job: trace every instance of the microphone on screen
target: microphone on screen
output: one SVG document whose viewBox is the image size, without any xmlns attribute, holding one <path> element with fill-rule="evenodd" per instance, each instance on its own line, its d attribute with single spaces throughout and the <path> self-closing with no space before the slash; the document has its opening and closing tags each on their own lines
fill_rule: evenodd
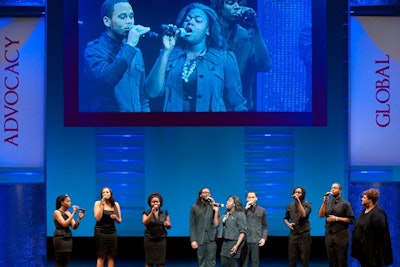
<svg viewBox="0 0 400 267">
<path fill-rule="evenodd" d="M 322 196 L 330 196 L 331 194 L 331 192 L 327 192 Z"/>
<path fill-rule="evenodd" d="M 161 24 L 161 28 L 163 31 L 163 35 L 171 36 L 175 36 L 177 35 L 179 37 L 183 37 L 187 35 L 187 31 L 185 29 L 181 28 L 179 28 L 176 26 L 168 24 Z"/>
<path fill-rule="evenodd" d="M 149 31 L 145 33 L 140 36 L 143 37 L 158 38 L 159 36 L 159 34 L 153 31 Z M 132 29 L 134 26 L 135 25 L 131 25 L 129 29 L 129 31 L 132 30 Z"/>
</svg>

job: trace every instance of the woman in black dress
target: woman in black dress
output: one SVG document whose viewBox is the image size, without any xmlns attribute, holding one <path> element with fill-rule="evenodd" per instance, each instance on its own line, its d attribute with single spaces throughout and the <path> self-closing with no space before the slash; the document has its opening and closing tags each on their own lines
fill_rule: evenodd
<svg viewBox="0 0 400 267">
<path fill-rule="evenodd" d="M 96 220 L 95 231 L 95 237 L 97 260 L 97 267 L 103 267 L 106 259 L 107 259 L 107 267 L 114 267 L 114 259 L 117 254 L 117 234 L 115 224 L 115 222 L 120 223 L 122 222 L 121 212 L 119 203 L 115 201 L 111 189 L 105 186 L 101 191 L 100 196 L 101 200 L 96 201 L 94 205 L 94 215 Z"/>
<path fill-rule="evenodd" d="M 386 213 L 377 203 L 379 196 L 379 190 L 372 188 L 363 192 L 361 202 L 364 207 L 354 226 L 352 238 L 351 256 L 357 259 L 362 267 L 378 267 L 387 266 L 393 264 L 393 257 L 391 241 L 387 217 Z"/>
<path fill-rule="evenodd" d="M 144 247 L 145 255 L 146 267 L 150 267 L 155 264 L 159 267 L 163 267 L 165 263 L 166 253 L 166 245 L 167 229 L 171 229 L 171 224 L 169 215 L 167 210 L 161 210 L 163 203 L 162 196 L 158 193 L 153 193 L 148 196 L 148 204 L 151 210 L 144 211 L 142 215 L 142 221 L 146 228 L 144 238 Z"/>
<path fill-rule="evenodd" d="M 67 267 L 72 251 L 72 233 L 70 227 L 77 229 L 82 219 L 85 215 L 85 211 L 74 205 L 72 213 L 67 210 L 71 207 L 71 199 L 66 193 L 57 197 L 56 202 L 56 209 L 53 213 L 53 218 L 55 225 L 56 229 L 53 236 L 53 243 L 55 252 L 56 260 L 56 267 Z M 79 212 L 77 220 L 75 222 L 74 217 L 78 211 Z"/>
</svg>

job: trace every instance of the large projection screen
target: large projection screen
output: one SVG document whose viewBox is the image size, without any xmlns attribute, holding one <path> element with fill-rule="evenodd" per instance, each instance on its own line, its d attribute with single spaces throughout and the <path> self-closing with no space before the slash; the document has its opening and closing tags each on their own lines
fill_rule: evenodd
<svg viewBox="0 0 400 267">
<path fill-rule="evenodd" d="M 260 30 L 268 49 L 271 60 L 270 71 L 258 73 L 256 79 L 257 96 L 255 112 L 163 112 L 162 107 L 163 99 L 151 99 L 150 112 L 94 112 L 87 108 L 92 98 L 91 91 L 87 90 L 92 83 L 88 82 L 84 73 L 82 58 L 83 50 L 89 41 L 98 38 L 105 28 L 99 16 L 100 2 L 92 0 L 73 0 L 64 2 L 65 16 L 64 20 L 65 54 L 65 112 L 64 125 L 69 126 L 261 126 L 326 126 L 326 34 L 325 11 L 325 1 L 299 0 L 286 2 L 261 0 L 248 2 L 257 12 Z M 150 26 L 153 31 L 160 33 L 160 24 L 174 23 L 178 12 L 189 2 L 181 0 L 162 2 L 151 0 L 133 3 L 135 14 L 135 23 Z M 161 48 L 161 39 L 142 38 L 138 44 L 143 54 L 147 75 L 153 65 Z M 199 2 L 209 5 L 209 0 Z"/>
</svg>

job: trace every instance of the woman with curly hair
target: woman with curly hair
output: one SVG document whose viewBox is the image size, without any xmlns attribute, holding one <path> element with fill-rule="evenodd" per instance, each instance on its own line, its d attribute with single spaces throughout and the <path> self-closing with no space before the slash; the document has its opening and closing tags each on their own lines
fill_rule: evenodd
<svg viewBox="0 0 400 267">
<path fill-rule="evenodd" d="M 390 235 L 387 214 L 378 204 L 379 192 L 377 189 L 371 188 L 362 193 L 361 204 L 365 207 L 356 221 L 353 230 L 353 235 L 351 251 L 351 256 L 357 259 L 362 267 L 378 267 L 387 266 L 393 264 L 393 255 Z"/>
<path fill-rule="evenodd" d="M 167 233 L 167 229 L 171 229 L 171 223 L 169 215 L 167 210 L 162 210 L 163 200 L 161 194 L 155 192 L 148 195 L 148 204 L 150 208 L 142 213 L 142 222 L 145 226 L 144 241 L 144 247 L 145 255 L 146 267 L 150 267 L 154 265 L 159 267 L 163 267 L 165 263 L 167 242 L 166 241 Z"/>
<path fill-rule="evenodd" d="M 212 112 L 247 111 L 245 99 L 242 95 L 241 81 L 238 65 L 234 53 L 226 50 L 228 45 L 222 35 L 219 19 L 215 11 L 208 6 L 198 3 L 191 3 L 183 8 L 178 15 L 176 22 L 177 26 L 171 25 L 172 31 L 166 31 L 163 36 L 163 48 L 160 54 L 148 76 L 146 84 L 146 90 L 150 97 L 163 97 L 164 101 L 163 112 Z"/>
<path fill-rule="evenodd" d="M 222 239 L 222 246 L 220 254 L 221 256 L 221 265 L 224 267 L 234 267 L 238 266 L 238 260 L 239 260 L 246 236 L 247 232 L 247 222 L 246 217 L 242 203 L 238 196 L 232 195 L 228 197 L 226 204 L 226 210 L 224 214 L 219 218 L 219 230 L 218 237 Z"/>
</svg>

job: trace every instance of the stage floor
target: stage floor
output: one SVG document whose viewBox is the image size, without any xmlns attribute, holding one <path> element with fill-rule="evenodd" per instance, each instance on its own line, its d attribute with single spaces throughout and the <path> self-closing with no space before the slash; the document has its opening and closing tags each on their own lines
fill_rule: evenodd
<svg viewBox="0 0 400 267">
<path fill-rule="evenodd" d="M 167 259 L 165 266 L 176 267 L 196 267 L 197 263 L 195 259 Z M 130 259 L 120 259 L 116 258 L 115 265 L 119 267 L 143 266 L 145 265 L 144 260 Z M 288 266 L 287 259 L 262 259 L 260 266 L 263 267 L 269 266 L 278 267 Z M 71 259 L 69 266 L 78 267 L 82 267 L 95 266 L 96 263 L 96 259 Z M 310 263 L 309 267 L 325 267 L 328 265 L 326 260 L 323 259 L 319 260 L 312 259 Z M 47 263 L 47 267 L 55 266 L 54 259 L 49 259 Z M 220 263 L 218 262 L 216 267 L 221 267 Z M 297 266 L 301 266 L 300 261 Z"/>
</svg>

